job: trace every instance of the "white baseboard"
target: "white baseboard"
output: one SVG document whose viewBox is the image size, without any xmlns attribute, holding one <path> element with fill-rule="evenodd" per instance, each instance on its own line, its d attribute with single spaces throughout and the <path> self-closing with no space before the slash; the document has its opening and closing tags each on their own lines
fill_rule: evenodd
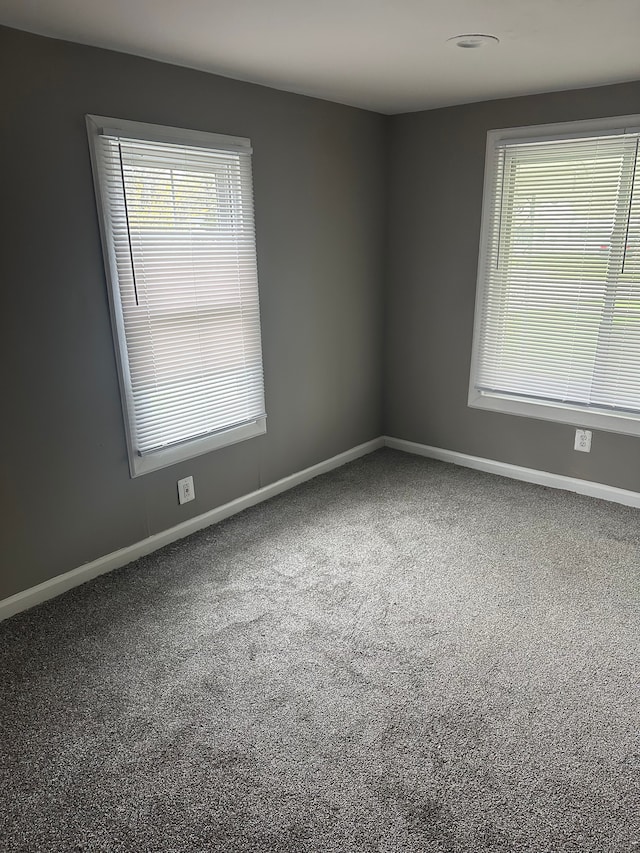
<svg viewBox="0 0 640 853">
<path fill-rule="evenodd" d="M 100 575 L 121 567 L 164 546 L 187 536 L 311 479 L 385 446 L 383 438 L 379 437 L 268 485 L 248 494 L 145 539 L 95 560 L 0 601 L 0 621 L 52 598 Z"/>
<path fill-rule="evenodd" d="M 640 493 L 594 482 L 510 464 L 396 438 L 385 436 L 367 442 L 207 512 L 117 551 L 113 552 L 26 590 L 0 601 L 0 621 L 61 594 L 100 575 L 121 567 L 164 546 L 187 536 L 311 479 L 385 446 L 402 451 L 514 479 L 577 493 L 640 509 Z"/>
<path fill-rule="evenodd" d="M 384 436 L 385 446 L 395 449 L 510 478 L 572 492 L 640 509 L 640 493 L 590 481 L 519 466 L 400 439 Z"/>
</svg>

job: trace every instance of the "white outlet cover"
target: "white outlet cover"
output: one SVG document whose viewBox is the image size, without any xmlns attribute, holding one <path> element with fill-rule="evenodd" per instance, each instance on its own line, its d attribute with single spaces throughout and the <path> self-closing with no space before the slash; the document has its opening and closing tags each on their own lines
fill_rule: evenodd
<svg viewBox="0 0 640 853">
<path fill-rule="evenodd" d="M 580 429 L 576 429 L 574 448 L 577 451 L 586 452 L 590 452 L 591 448 L 592 433 L 590 430 Z"/>
<path fill-rule="evenodd" d="M 191 501 L 195 499 L 195 494 L 193 476 L 189 476 L 178 481 L 177 483 L 179 502 L 180 505 Z"/>
</svg>

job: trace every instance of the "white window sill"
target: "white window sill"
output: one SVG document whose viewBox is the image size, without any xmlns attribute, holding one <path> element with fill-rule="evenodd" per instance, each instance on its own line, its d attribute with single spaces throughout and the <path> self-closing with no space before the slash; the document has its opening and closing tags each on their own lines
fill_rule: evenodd
<svg viewBox="0 0 640 853">
<path fill-rule="evenodd" d="M 132 478 L 149 472 L 170 466 L 179 462 L 193 458 L 207 453 L 266 433 L 266 418 L 261 418 L 254 422 L 210 435 L 203 438 L 166 448 L 141 456 L 134 449 L 129 448 L 130 469 Z"/>
<path fill-rule="evenodd" d="M 538 419 L 569 424 L 574 426 L 631 435 L 640 436 L 640 417 L 626 412 L 605 411 L 562 403 L 536 401 L 525 398 L 477 390 L 472 388 L 469 395 L 468 403 L 469 407 Z"/>
</svg>

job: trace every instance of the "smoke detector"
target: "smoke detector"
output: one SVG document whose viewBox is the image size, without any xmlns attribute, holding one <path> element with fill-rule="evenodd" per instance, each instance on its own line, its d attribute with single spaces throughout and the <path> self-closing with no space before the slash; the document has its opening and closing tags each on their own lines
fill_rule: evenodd
<svg viewBox="0 0 640 853">
<path fill-rule="evenodd" d="M 487 34 L 482 34 L 474 33 L 472 34 L 461 34 L 447 39 L 447 42 L 453 44 L 458 47 L 466 49 L 475 49 L 490 45 L 494 45 L 499 43 L 499 39 L 495 36 Z"/>
</svg>

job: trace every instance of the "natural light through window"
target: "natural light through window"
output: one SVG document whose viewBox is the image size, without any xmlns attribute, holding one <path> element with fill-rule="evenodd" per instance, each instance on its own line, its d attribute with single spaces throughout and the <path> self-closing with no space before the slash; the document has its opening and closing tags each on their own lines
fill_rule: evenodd
<svg viewBox="0 0 640 853">
<path fill-rule="evenodd" d="M 640 115 L 612 121 L 489 132 L 483 217 L 469 405 L 477 407 L 640 435 L 640 168 L 639 161 Z"/>
<path fill-rule="evenodd" d="M 119 364 L 132 474 L 138 474 L 265 432 L 265 415 L 251 174 L 251 151 L 248 140 L 91 117 L 88 120 Z"/>
</svg>

